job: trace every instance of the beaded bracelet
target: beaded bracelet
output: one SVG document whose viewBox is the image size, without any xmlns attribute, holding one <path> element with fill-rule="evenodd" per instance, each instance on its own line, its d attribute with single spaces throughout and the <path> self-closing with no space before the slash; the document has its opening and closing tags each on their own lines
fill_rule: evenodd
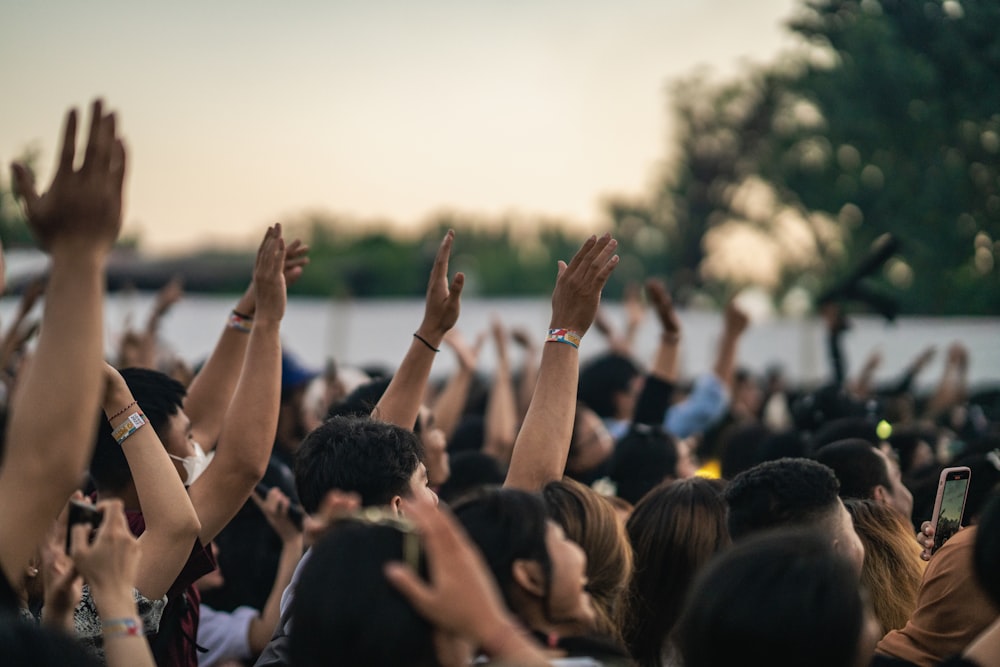
<svg viewBox="0 0 1000 667">
<path fill-rule="evenodd" d="M 583 335 L 575 331 L 564 328 L 554 328 L 549 330 L 545 342 L 557 342 L 569 344 L 573 347 L 578 349 Z"/>
<path fill-rule="evenodd" d="M 131 408 L 137 405 L 137 401 L 133 400 L 133 401 L 117 412 L 109 417 L 108 418 L 109 422 L 117 418 L 127 412 Z"/>
<path fill-rule="evenodd" d="M 113 436 L 119 446 L 141 427 L 147 423 L 144 413 L 140 410 L 132 414 L 113 431 Z"/>
<path fill-rule="evenodd" d="M 105 638 L 120 636 L 139 636 L 141 632 L 140 623 L 134 618 L 120 618 L 112 619 L 102 620 L 102 629 Z"/>
<path fill-rule="evenodd" d="M 227 327 L 244 333 L 248 333 L 251 331 L 252 327 L 253 318 L 233 310 L 229 317 Z"/>
</svg>

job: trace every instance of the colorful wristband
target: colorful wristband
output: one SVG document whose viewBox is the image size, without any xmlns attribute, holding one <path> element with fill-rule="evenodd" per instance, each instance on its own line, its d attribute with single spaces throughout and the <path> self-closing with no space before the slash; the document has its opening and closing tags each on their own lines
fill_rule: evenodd
<svg viewBox="0 0 1000 667">
<path fill-rule="evenodd" d="M 139 636 L 141 632 L 141 628 L 139 622 L 134 618 L 121 618 L 117 619 L 102 620 L 102 627 L 104 638 L 119 636 Z"/>
<path fill-rule="evenodd" d="M 248 333 L 251 331 L 252 327 L 253 318 L 245 315 L 234 310 L 231 313 L 228 320 L 227 327 L 241 332 Z"/>
<path fill-rule="evenodd" d="M 545 342 L 558 342 L 568 344 L 578 349 L 582 338 L 582 334 L 565 328 L 555 328 L 549 329 Z"/>
<path fill-rule="evenodd" d="M 113 431 L 113 436 L 118 444 L 121 446 L 123 442 L 129 438 L 134 432 L 147 423 L 145 416 L 140 410 L 132 414 Z"/>
</svg>

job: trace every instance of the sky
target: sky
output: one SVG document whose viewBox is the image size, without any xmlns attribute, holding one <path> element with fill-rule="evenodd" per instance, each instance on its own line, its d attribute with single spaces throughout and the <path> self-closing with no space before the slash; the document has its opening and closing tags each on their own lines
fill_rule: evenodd
<svg viewBox="0 0 1000 667">
<path fill-rule="evenodd" d="M 451 210 L 484 217 L 510 216 L 557 218 L 589 228 L 600 223 L 602 202 L 611 196 L 640 197 L 662 171 L 671 143 L 669 83 L 706 66 L 716 76 L 737 76 L 747 62 L 770 62 L 795 44 L 784 25 L 799 3 L 795 0 L 465 0 L 325 0 L 174 2 L 5 0 L 0 15 L 0 159 L 5 165 L 31 147 L 39 150 L 39 181 L 46 184 L 66 108 L 84 107 L 98 94 L 117 112 L 130 154 L 125 233 L 139 234 L 145 250 L 169 254 L 204 245 L 248 245 L 260 238 L 265 225 L 319 211 L 363 221 L 389 220 L 402 227 L 421 224 L 437 212 Z"/>
</svg>

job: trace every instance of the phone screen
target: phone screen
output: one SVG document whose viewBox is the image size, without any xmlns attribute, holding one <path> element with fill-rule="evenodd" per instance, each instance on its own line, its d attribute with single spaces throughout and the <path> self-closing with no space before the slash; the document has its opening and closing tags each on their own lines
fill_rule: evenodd
<svg viewBox="0 0 1000 667">
<path fill-rule="evenodd" d="M 955 534 L 960 528 L 969 481 L 968 477 L 958 473 L 950 476 L 945 480 L 937 522 L 935 528 L 935 548 L 939 548 L 944 542 Z"/>
</svg>

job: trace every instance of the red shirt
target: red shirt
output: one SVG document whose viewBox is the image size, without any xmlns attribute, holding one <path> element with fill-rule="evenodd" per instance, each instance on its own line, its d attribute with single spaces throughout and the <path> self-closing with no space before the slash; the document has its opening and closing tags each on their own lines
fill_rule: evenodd
<svg viewBox="0 0 1000 667">
<path fill-rule="evenodd" d="M 197 538 L 187 562 L 167 593 L 168 602 L 162 616 L 159 634 L 149 638 L 158 667 L 198 667 L 198 654 L 195 641 L 198 629 L 200 594 L 193 584 L 197 579 L 217 568 L 210 549 L 204 547 Z M 125 511 L 131 532 L 138 537 L 146 530 L 142 513 L 137 511 Z"/>
</svg>

